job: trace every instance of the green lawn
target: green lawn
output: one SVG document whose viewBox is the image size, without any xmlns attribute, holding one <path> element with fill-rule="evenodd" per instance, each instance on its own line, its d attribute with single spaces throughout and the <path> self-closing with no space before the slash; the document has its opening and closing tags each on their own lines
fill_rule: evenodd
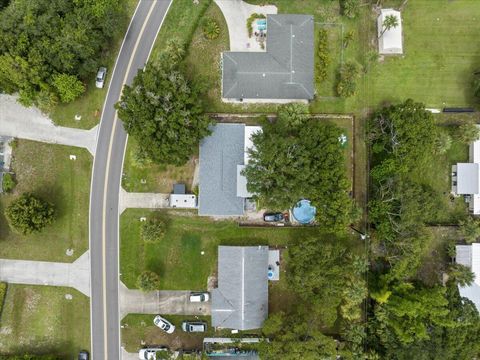
<svg viewBox="0 0 480 360">
<path fill-rule="evenodd" d="M 4 308 L 0 320 L 0 354 L 52 354 L 61 355 L 63 359 L 68 360 L 75 358 L 82 349 L 90 350 L 90 334 L 89 301 L 88 297 L 71 288 L 39 286 L 9 285 Z M 70 300 L 65 298 L 65 294 L 70 294 L 74 297 Z"/>
<path fill-rule="evenodd" d="M 0 196 L 0 258 L 10 258 L 68 262 L 72 261 L 88 249 L 88 215 L 90 180 L 92 161 L 91 155 L 85 150 L 66 146 L 47 144 L 24 140 L 17 140 L 13 152 L 14 159 L 12 164 L 18 184 L 12 194 Z M 48 226 L 40 233 L 26 236 L 15 233 L 10 229 L 4 216 L 4 208 L 15 198 L 23 192 L 31 192 L 54 204 L 56 209 L 57 217 L 53 224 Z M 70 257 L 65 254 L 68 248 L 74 248 L 74 256 Z M 69 160 L 69 154 L 76 155 L 76 161 Z"/>
<path fill-rule="evenodd" d="M 120 226 L 121 245 L 120 254 L 121 280 L 130 288 L 134 288 L 137 276 L 146 269 L 156 272 L 161 276 L 161 289 L 178 290 L 197 290 L 206 289 L 208 276 L 216 270 L 217 252 L 217 246 L 222 245 L 285 245 L 292 236 L 303 236 L 316 230 L 312 228 L 249 228 L 239 227 L 235 221 L 214 221 L 207 218 L 198 217 L 195 212 L 181 211 L 170 212 L 166 211 L 155 211 L 136 209 L 128 209 L 121 215 Z M 157 216 L 164 219 L 167 223 L 167 230 L 164 240 L 156 244 L 144 244 L 140 237 L 140 216 Z"/>
<path fill-rule="evenodd" d="M 472 106 L 475 102 L 472 96 L 472 73 L 480 67 L 480 46 L 477 41 L 480 30 L 480 23 L 476 17 L 480 10 L 480 2 L 468 0 L 449 1 L 445 0 L 417 0 L 409 2 L 402 14 L 404 37 L 404 57 L 398 57 L 386 58 L 371 75 L 372 91 L 371 105 L 376 105 L 386 101 L 395 102 L 410 98 L 423 102 L 430 107 L 457 106 Z M 386 7 L 391 4 L 396 5 L 401 1 L 384 1 Z"/>
<path fill-rule="evenodd" d="M 123 3 L 125 16 L 122 22 L 118 24 L 118 29 L 110 46 L 101 56 L 102 64 L 107 67 L 108 71 L 105 87 L 102 89 L 95 88 L 95 77 L 93 74 L 91 79 L 86 85 L 86 92 L 80 97 L 74 101 L 67 104 L 59 104 L 50 115 L 53 121 L 58 125 L 88 129 L 92 128 L 99 122 L 107 90 L 107 86 L 113 72 L 114 64 L 130 20 L 137 5 L 138 0 L 125 0 L 121 2 Z M 82 116 L 80 121 L 74 120 L 77 114 Z"/>
<path fill-rule="evenodd" d="M 122 185 L 125 190 L 131 192 L 146 192 L 169 193 L 173 191 L 173 184 L 178 183 L 185 183 L 188 191 L 192 191 L 192 185 L 195 167 L 197 161 L 197 156 L 193 156 L 184 166 L 162 165 L 150 163 L 146 164 L 140 163 L 135 159 L 136 142 L 133 137 L 129 137 L 125 158 L 123 170 Z"/>
</svg>

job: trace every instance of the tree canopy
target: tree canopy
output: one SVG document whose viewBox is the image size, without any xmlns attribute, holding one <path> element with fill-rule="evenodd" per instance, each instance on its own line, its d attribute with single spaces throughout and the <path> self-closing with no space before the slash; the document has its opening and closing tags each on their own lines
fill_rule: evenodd
<svg viewBox="0 0 480 360">
<path fill-rule="evenodd" d="M 82 81 L 86 81 L 97 70 L 102 51 L 106 49 L 118 28 L 118 24 L 123 15 L 123 0 L 48 0 L 31 1 L 25 0 L 13 0 L 0 13 L 0 89 L 8 93 L 19 92 L 19 100 L 26 106 L 35 104 L 44 110 L 50 110 L 58 101 L 67 102 L 72 100 L 83 92 L 84 88 Z"/>
<path fill-rule="evenodd" d="M 55 213 L 53 205 L 29 193 L 25 193 L 11 203 L 6 209 L 5 213 L 12 227 L 16 230 L 23 234 L 28 234 L 41 231 L 46 226 L 52 223 L 55 217 Z"/>
<path fill-rule="evenodd" d="M 144 70 L 140 70 L 134 80 L 132 86 L 125 86 L 121 100 L 116 106 L 121 120 L 123 121 L 128 134 L 136 139 L 139 145 L 139 151 L 146 157 L 157 163 L 177 165 L 182 165 L 187 162 L 191 155 L 198 146 L 201 139 L 210 133 L 209 127 L 211 120 L 204 114 L 198 94 L 198 89 L 190 84 L 181 71 L 178 62 L 182 52 L 175 44 L 170 43 L 170 48 L 160 57 L 160 61 L 148 63 Z"/>
<path fill-rule="evenodd" d="M 264 207 L 277 210 L 283 210 L 292 207 L 299 199 L 308 198 L 317 209 L 317 219 L 320 225 L 333 232 L 344 228 L 350 223 L 354 207 L 353 202 L 349 196 L 350 184 L 346 172 L 344 151 L 339 141 L 342 130 L 335 125 L 327 121 L 310 119 L 306 106 L 299 104 L 290 104 L 279 109 L 277 120 L 272 123 L 265 121 L 262 132 L 253 135 L 254 149 L 250 151 L 250 160 L 244 171 L 248 181 L 248 189 L 260 203 Z"/>
</svg>

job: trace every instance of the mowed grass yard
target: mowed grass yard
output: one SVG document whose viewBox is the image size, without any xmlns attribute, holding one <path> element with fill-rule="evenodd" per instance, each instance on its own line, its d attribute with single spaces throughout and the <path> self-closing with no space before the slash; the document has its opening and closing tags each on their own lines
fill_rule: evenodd
<svg viewBox="0 0 480 360">
<path fill-rule="evenodd" d="M 13 161 L 12 166 L 17 181 L 17 185 L 12 194 L 0 196 L 0 258 L 28 259 L 35 260 L 71 262 L 78 257 L 88 249 L 88 217 L 90 178 L 92 162 L 92 157 L 86 150 L 59 145 L 47 144 L 24 140 L 17 140 L 13 152 Z M 4 215 L 4 210 L 10 202 L 24 192 L 30 192 L 54 204 L 57 217 L 53 224 L 46 227 L 42 232 L 25 236 L 11 230 Z M 66 255 L 66 250 L 70 248 L 74 249 L 74 255 L 70 257 Z M 78 157 L 75 161 L 69 160 L 69 154 Z"/>
<path fill-rule="evenodd" d="M 106 66 L 108 71 L 104 89 L 99 89 L 95 87 L 95 74 L 93 74 L 87 84 L 85 93 L 80 97 L 74 101 L 66 104 L 58 104 L 54 110 L 50 115 L 53 121 L 58 125 L 87 129 L 93 128 L 99 122 L 105 98 L 113 71 L 114 65 L 129 23 L 139 0 L 123 0 L 121 1 L 125 15 L 122 22 L 118 24 L 117 31 L 111 44 L 105 52 L 101 56 L 101 60 L 102 66 Z M 77 114 L 82 116 L 80 121 L 74 120 Z"/>
<path fill-rule="evenodd" d="M 89 298 L 77 291 L 71 288 L 39 286 L 9 285 L 2 314 L 0 320 L 0 354 L 56 354 L 67 360 L 76 359 L 80 350 L 85 349 L 90 350 L 90 337 Z M 64 297 L 69 294 L 74 297 L 69 300 Z"/>
<path fill-rule="evenodd" d="M 195 167 L 198 158 L 195 154 L 184 166 L 165 165 L 150 163 L 142 163 L 137 160 L 135 154 L 136 154 L 137 142 L 133 137 L 129 137 L 123 168 L 122 185 L 125 190 L 129 192 L 143 192 L 172 193 L 174 183 L 184 183 L 188 191 L 193 191 L 192 187 Z M 198 148 L 195 152 L 198 153 Z"/>
<path fill-rule="evenodd" d="M 239 227 L 235 221 L 216 221 L 196 216 L 196 212 L 184 211 L 154 211 L 139 209 L 128 209 L 121 215 L 120 224 L 120 232 L 121 242 L 120 257 L 121 279 L 128 288 L 135 288 L 136 279 L 143 270 L 150 270 L 155 272 L 161 277 L 161 289 L 176 290 L 199 290 L 206 289 L 208 277 L 216 272 L 217 256 L 217 246 L 222 245 L 272 245 L 285 246 L 291 237 L 296 236 L 302 237 L 314 232 L 315 228 L 253 228 Z M 167 231 L 163 240 L 154 244 L 143 242 L 140 236 L 140 219 L 144 216 L 157 216 L 167 221 Z"/>
<path fill-rule="evenodd" d="M 444 0 L 417 0 L 408 2 L 402 14 L 404 43 L 404 57 L 386 57 L 370 75 L 372 96 L 370 101 L 372 105 L 378 105 L 385 101 L 396 102 L 411 98 L 424 103 L 429 107 L 458 106 L 472 106 L 475 102 L 472 92 L 472 73 L 480 68 L 480 44 L 477 37 L 480 32 L 480 1 L 458 0 L 454 1 Z M 384 1 L 384 7 L 400 5 L 401 1 Z"/>
</svg>

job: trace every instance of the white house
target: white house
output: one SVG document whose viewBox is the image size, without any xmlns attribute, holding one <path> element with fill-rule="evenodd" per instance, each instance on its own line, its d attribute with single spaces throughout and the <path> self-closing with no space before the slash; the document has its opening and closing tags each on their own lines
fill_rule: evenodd
<svg viewBox="0 0 480 360">
<path fill-rule="evenodd" d="M 456 262 L 469 268 L 475 274 L 475 278 L 473 283 L 469 286 L 463 287 L 459 286 L 459 291 L 461 296 L 467 298 L 472 301 L 475 305 L 478 311 L 480 311 L 480 243 L 474 243 L 470 245 L 456 245 Z"/>
<path fill-rule="evenodd" d="M 379 54 L 388 55 L 392 55 L 403 54 L 402 35 L 402 27 L 401 12 L 391 9 L 382 9 L 380 14 L 377 19 L 377 26 L 378 40 Z M 390 29 L 383 32 L 385 28 L 383 26 L 385 18 L 390 15 L 395 16 L 398 21 L 398 25 L 395 27 Z"/>
<path fill-rule="evenodd" d="M 452 194 L 457 195 L 463 195 L 468 203 L 470 212 L 475 215 L 480 215 L 480 139 L 470 144 L 469 153 L 469 163 L 458 163 L 452 166 Z"/>
</svg>

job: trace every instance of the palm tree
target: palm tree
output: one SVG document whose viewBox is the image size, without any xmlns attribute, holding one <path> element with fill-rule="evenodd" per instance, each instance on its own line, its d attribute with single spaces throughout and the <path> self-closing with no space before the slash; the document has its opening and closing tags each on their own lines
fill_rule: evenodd
<svg viewBox="0 0 480 360">
<path fill-rule="evenodd" d="M 395 28 L 399 25 L 397 16 L 395 15 L 387 15 L 383 21 L 383 29 L 381 33 L 378 38 L 381 38 L 385 32 L 393 28 Z"/>
</svg>

